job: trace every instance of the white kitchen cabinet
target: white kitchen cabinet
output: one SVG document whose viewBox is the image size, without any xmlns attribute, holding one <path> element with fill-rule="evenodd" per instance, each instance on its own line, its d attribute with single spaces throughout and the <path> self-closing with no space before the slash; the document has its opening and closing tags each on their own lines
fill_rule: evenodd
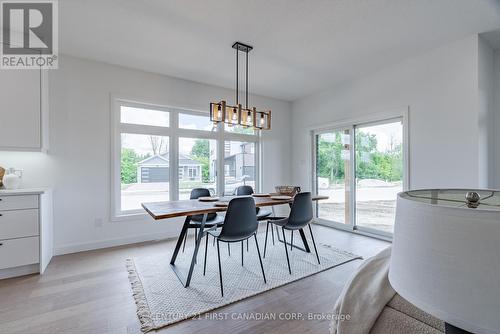
<svg viewBox="0 0 500 334">
<path fill-rule="evenodd" d="M 35 273 L 43 273 L 52 258 L 53 252 L 53 230 L 52 195 L 50 190 L 24 190 L 0 190 L 0 279 Z"/>
<path fill-rule="evenodd" d="M 0 70 L 0 150 L 41 151 L 48 149 L 48 79 L 46 70 Z"/>
</svg>

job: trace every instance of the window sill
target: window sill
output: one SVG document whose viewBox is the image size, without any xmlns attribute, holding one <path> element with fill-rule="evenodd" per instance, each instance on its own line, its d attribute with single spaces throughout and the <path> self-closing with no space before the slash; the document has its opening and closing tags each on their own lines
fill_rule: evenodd
<svg viewBox="0 0 500 334">
<path fill-rule="evenodd" d="M 143 212 L 128 212 L 130 213 L 125 213 L 117 214 L 112 216 L 111 219 L 112 222 L 131 221 L 144 221 L 148 220 L 149 215 L 147 213 Z"/>
</svg>

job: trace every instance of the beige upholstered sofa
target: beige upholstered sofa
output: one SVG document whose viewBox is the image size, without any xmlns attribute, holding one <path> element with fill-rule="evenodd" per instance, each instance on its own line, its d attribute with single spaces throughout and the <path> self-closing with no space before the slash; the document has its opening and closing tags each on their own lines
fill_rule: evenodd
<svg viewBox="0 0 500 334">
<path fill-rule="evenodd" d="M 444 323 L 441 321 L 419 309 L 407 301 L 398 294 L 396 294 L 385 306 L 375 322 L 370 332 L 370 333 L 375 334 L 415 333 L 424 334 L 437 334 L 444 333 Z"/>
<path fill-rule="evenodd" d="M 334 312 L 343 320 L 333 320 L 330 327 L 331 334 L 437 334 L 444 333 L 444 323 L 414 306 L 394 291 L 388 279 L 390 256 L 390 247 L 363 263 L 344 288 L 335 306 Z"/>
</svg>

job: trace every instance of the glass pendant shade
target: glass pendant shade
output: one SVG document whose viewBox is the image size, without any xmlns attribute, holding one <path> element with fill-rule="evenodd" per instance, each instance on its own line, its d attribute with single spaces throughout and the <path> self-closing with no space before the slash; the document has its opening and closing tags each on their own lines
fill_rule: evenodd
<svg viewBox="0 0 500 334">
<path fill-rule="evenodd" d="M 237 105 L 239 107 L 233 106 L 226 107 L 225 121 L 224 122 L 230 125 L 230 126 L 239 124 L 240 122 L 240 115 L 241 105 Z"/>
<path fill-rule="evenodd" d="M 253 122 L 254 128 L 262 130 L 269 130 L 271 127 L 271 111 L 256 111 L 254 108 L 253 117 Z"/>
<path fill-rule="evenodd" d="M 221 101 L 220 103 L 210 103 L 210 120 L 215 123 L 224 122 L 225 118 L 225 113 L 226 105 L 225 101 Z"/>
</svg>

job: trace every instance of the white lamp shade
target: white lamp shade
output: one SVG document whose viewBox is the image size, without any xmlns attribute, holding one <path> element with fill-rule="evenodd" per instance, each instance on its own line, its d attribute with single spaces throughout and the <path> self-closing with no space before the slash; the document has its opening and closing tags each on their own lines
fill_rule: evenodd
<svg viewBox="0 0 500 334">
<path fill-rule="evenodd" d="M 465 195 L 468 190 L 426 190 L 405 192 L 398 194 L 395 229 L 389 275 L 390 283 L 400 295 L 419 308 L 450 324 L 473 333 L 500 333 L 500 195 L 492 191 L 478 191 L 482 198 L 489 198 L 477 208 L 468 208 L 465 204 Z"/>
</svg>

